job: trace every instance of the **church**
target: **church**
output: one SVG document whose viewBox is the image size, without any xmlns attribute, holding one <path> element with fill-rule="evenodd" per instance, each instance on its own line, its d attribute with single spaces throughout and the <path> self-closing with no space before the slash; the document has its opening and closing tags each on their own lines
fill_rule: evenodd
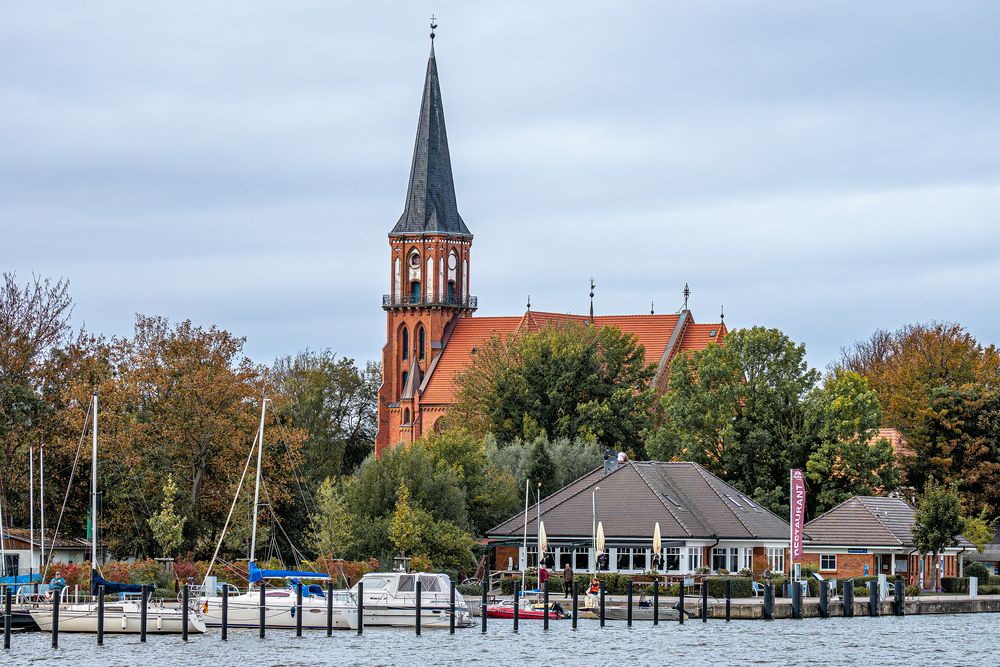
<svg viewBox="0 0 1000 667">
<path fill-rule="evenodd" d="M 697 324 L 687 306 L 674 314 L 612 315 L 575 315 L 529 311 L 517 316 L 474 317 L 479 301 L 469 292 L 473 236 L 458 210 L 433 42 L 427 66 L 405 206 L 400 218 L 388 235 L 390 250 L 389 293 L 382 297 L 386 317 L 386 341 L 382 356 L 383 377 L 378 396 L 378 428 L 375 445 L 377 457 L 387 447 L 410 442 L 439 429 L 456 393 L 456 377 L 471 364 L 476 349 L 494 335 L 506 336 L 519 331 L 531 331 L 569 321 L 588 322 L 595 326 L 614 326 L 635 336 L 644 349 L 646 362 L 656 365 L 655 386 L 665 391 L 671 361 L 679 353 L 700 349 L 726 335 L 725 323 Z"/>
</svg>

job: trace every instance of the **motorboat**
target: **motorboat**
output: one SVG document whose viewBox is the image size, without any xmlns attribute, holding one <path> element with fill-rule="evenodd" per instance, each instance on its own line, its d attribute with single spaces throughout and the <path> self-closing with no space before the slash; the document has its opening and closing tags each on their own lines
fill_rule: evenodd
<svg viewBox="0 0 1000 667">
<path fill-rule="evenodd" d="M 518 619 L 544 619 L 547 615 L 550 620 L 559 620 L 567 617 L 566 612 L 559 602 L 555 601 L 550 602 L 547 611 L 541 591 L 526 591 L 523 595 L 519 595 L 518 608 Z M 487 617 L 494 618 L 512 619 L 514 615 L 514 602 L 510 599 L 500 601 L 496 604 L 487 606 Z"/>
<path fill-rule="evenodd" d="M 420 619 L 422 628 L 450 627 L 451 601 L 451 581 L 447 575 L 438 573 L 393 571 L 365 574 L 359 581 L 363 590 L 363 621 L 366 626 L 413 627 L 416 622 L 416 587 L 420 583 Z M 472 627 L 475 621 L 462 595 L 455 594 L 455 627 Z M 352 629 L 357 629 L 357 606 L 353 604 L 348 619 Z M 357 600 L 359 587 L 355 585 L 350 592 Z"/>
</svg>

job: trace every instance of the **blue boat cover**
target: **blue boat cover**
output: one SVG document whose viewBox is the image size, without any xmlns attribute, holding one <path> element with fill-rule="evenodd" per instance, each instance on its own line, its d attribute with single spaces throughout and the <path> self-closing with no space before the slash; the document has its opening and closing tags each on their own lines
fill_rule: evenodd
<svg viewBox="0 0 1000 667">
<path fill-rule="evenodd" d="M 41 582 L 41 575 L 37 573 L 30 575 L 23 575 L 0 577 L 0 584 L 24 584 Z"/>
<path fill-rule="evenodd" d="M 141 593 L 145 587 L 152 591 L 154 587 L 152 584 L 136 584 L 107 581 L 97 573 L 96 570 L 92 570 L 92 577 L 91 575 L 92 586 L 91 595 L 97 595 L 99 586 L 104 586 L 105 594 L 132 593 Z"/>
<path fill-rule="evenodd" d="M 248 579 L 250 583 L 255 583 L 265 578 L 289 578 L 294 577 L 310 579 L 329 579 L 327 574 L 303 571 L 285 570 L 263 570 L 258 568 L 255 563 L 251 561 L 248 568 Z"/>
</svg>

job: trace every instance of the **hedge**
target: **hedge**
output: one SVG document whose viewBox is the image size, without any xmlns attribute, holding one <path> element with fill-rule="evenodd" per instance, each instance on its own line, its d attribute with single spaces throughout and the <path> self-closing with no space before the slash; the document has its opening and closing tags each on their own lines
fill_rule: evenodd
<svg viewBox="0 0 1000 667">
<path fill-rule="evenodd" d="M 600 572 L 596 578 L 604 583 L 605 591 L 607 595 L 627 595 L 627 582 L 631 579 L 633 583 L 633 595 L 652 595 L 652 579 L 647 575 L 628 575 L 616 573 Z M 560 573 L 556 571 L 549 578 L 549 593 L 563 593 L 563 580 Z M 577 574 L 575 578 L 579 595 L 585 595 L 591 584 L 592 578 L 587 574 Z M 500 587 L 501 593 L 505 595 L 513 595 L 515 582 L 520 582 L 520 577 L 509 577 L 501 580 Z M 679 594 L 679 583 L 668 586 L 661 583 L 660 594 L 666 596 L 675 596 Z M 537 588 L 537 575 L 527 575 L 525 579 L 525 587 L 530 590 Z M 739 584 L 734 584 L 733 595 L 743 597 L 742 589 Z M 724 578 L 718 578 L 719 596 L 724 595 Z M 746 582 L 747 590 L 746 597 L 751 596 L 748 578 Z M 710 594 L 716 595 L 713 590 L 710 583 Z M 744 579 L 733 577 L 734 581 Z"/>
<path fill-rule="evenodd" d="M 941 591 L 947 593 L 968 593 L 969 587 L 969 579 L 966 577 L 941 577 Z"/>
<path fill-rule="evenodd" d="M 708 591 L 710 596 L 717 598 L 721 598 L 725 597 L 725 581 L 731 581 L 731 596 L 737 598 L 748 598 L 753 597 L 752 581 L 749 577 L 722 576 L 708 578 Z"/>
</svg>

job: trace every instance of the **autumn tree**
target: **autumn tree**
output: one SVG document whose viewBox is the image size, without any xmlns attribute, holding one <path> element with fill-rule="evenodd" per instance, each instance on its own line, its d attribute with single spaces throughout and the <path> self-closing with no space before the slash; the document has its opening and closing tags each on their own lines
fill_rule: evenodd
<svg viewBox="0 0 1000 667">
<path fill-rule="evenodd" d="M 323 556 L 340 557 L 349 551 L 352 539 L 347 505 L 342 493 L 332 478 L 327 478 L 318 488 L 314 505 L 314 511 L 310 518 L 309 545 L 316 554 Z"/>
<path fill-rule="evenodd" d="M 153 534 L 153 538 L 159 546 L 164 557 L 168 557 L 183 542 L 183 528 L 186 518 L 177 515 L 174 510 L 174 500 L 177 490 L 173 480 L 172 474 L 168 474 L 167 480 L 163 487 L 163 498 L 159 512 L 150 517 L 147 521 Z"/>
<path fill-rule="evenodd" d="M 477 350 L 472 364 L 456 378 L 459 391 L 448 422 L 461 425 L 477 437 L 493 434 L 499 442 L 532 441 L 537 436 L 592 440 L 603 446 L 628 450 L 641 457 L 642 435 L 651 425 L 656 392 L 650 383 L 656 369 L 644 361 L 644 350 L 635 337 L 614 327 L 596 327 L 573 322 L 545 327 L 536 332 L 524 332 L 505 338 L 495 336 Z"/>
</svg>

